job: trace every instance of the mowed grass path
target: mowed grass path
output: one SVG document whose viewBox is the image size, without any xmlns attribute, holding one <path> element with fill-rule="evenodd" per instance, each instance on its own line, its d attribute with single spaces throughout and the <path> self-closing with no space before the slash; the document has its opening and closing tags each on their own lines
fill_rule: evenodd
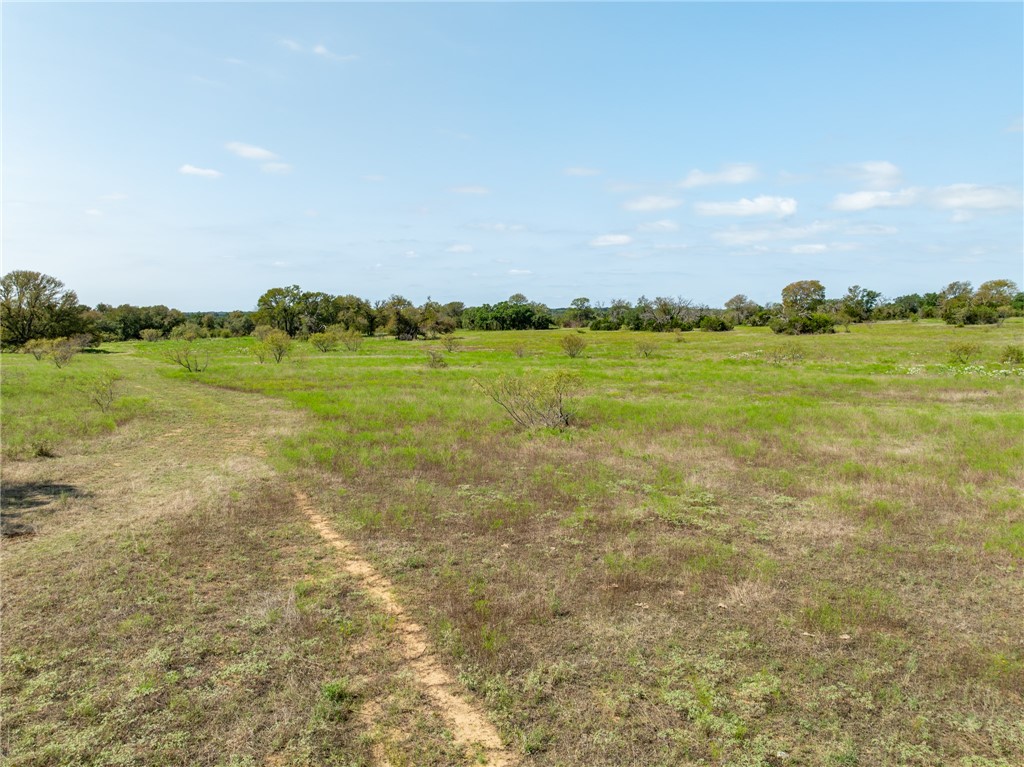
<svg viewBox="0 0 1024 767">
<path fill-rule="evenodd" d="M 932 323 L 876 325 L 825 337 L 785 339 L 756 328 L 717 334 L 587 333 L 584 357 L 570 360 L 557 347 L 565 331 L 458 334 L 461 345 L 444 368 L 429 368 L 425 351 L 440 344 L 370 339 L 359 352 L 318 353 L 302 345 L 282 364 L 255 365 L 247 339 L 203 342 L 212 355 L 209 370 L 192 376 L 161 365 L 169 384 L 184 379 L 276 397 L 308 412 L 312 421 L 278 443 L 277 456 L 395 584 L 415 618 L 430 629 L 443 656 L 483 700 L 510 743 L 531 763 L 555 765 L 819 765 L 1017 765 L 1024 759 L 1024 648 L 1021 637 L 1024 553 L 1022 377 L 997 364 L 1001 348 L 1024 340 L 1019 319 L 999 328 L 956 329 Z M 578 370 L 583 380 L 580 424 L 567 432 L 518 432 L 478 385 L 504 373 L 531 375 L 558 369 Z M 979 367 L 949 367 L 949 346 L 965 340 L 979 344 Z M 161 343 L 119 347 L 159 362 Z M 641 338 L 658 346 L 649 358 L 635 353 Z"/>
</svg>

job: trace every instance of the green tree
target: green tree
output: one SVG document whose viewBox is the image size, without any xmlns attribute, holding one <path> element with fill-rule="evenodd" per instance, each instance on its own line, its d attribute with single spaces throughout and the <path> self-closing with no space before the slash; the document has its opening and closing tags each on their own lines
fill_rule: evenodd
<svg viewBox="0 0 1024 767">
<path fill-rule="evenodd" d="M 803 280 L 791 283 L 782 289 L 782 305 L 784 314 L 791 316 L 812 313 L 825 302 L 825 287 L 817 280 Z"/>
<path fill-rule="evenodd" d="M 299 332 L 302 325 L 303 308 L 302 303 L 303 294 L 298 284 L 287 287 L 273 288 L 265 292 L 257 301 L 257 309 L 253 319 L 257 325 L 268 325 L 292 336 Z"/>
<path fill-rule="evenodd" d="M 1006 279 L 989 280 L 978 287 L 973 297 L 974 303 L 981 306 L 989 306 L 995 308 L 1011 305 L 1018 290 L 1018 286 L 1013 281 Z"/>
<path fill-rule="evenodd" d="M 88 314 L 88 308 L 79 304 L 76 293 L 65 288 L 64 283 L 51 276 L 28 270 L 15 270 L 0 278 L 0 343 L 6 348 L 16 348 L 33 339 L 67 337 L 91 333 L 92 329 Z"/>
</svg>

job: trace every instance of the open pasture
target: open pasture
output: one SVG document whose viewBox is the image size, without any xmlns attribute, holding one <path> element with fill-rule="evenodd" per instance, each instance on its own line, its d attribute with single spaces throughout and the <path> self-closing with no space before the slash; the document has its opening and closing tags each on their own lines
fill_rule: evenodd
<svg viewBox="0 0 1024 767">
<path fill-rule="evenodd" d="M 70 496 L 22 515 L 38 532 L 5 544 L 4 751 L 13 764 L 114 763 L 306 764 L 331 751 L 337 764 L 375 764 L 371 743 L 386 744 L 390 764 L 450 764 L 474 758 L 445 741 L 441 727 L 418 707 L 388 649 L 387 624 L 340 579 L 288 503 L 287 481 L 298 485 L 393 583 L 408 612 L 427 628 L 440 656 L 476 696 L 523 765 L 1018 765 L 1024 758 L 1024 375 L 1000 360 L 1005 347 L 1022 343 L 1021 321 L 997 327 L 955 328 L 931 322 L 863 325 L 833 335 L 787 339 L 755 327 L 720 333 L 586 332 L 583 354 L 570 359 L 559 342 L 577 331 L 457 332 L 455 342 L 367 339 L 359 350 L 323 352 L 298 342 L 280 364 L 255 361 L 252 338 L 196 341 L 210 365 L 194 374 L 165 361 L 170 342 L 113 344 L 60 370 L 26 356 L 3 356 L 5 482 L 79 468 L 83 483 L 177 495 L 216 473 L 221 487 L 168 512 L 156 499 L 129 519 L 93 494 L 88 501 Z M 536 380 L 559 370 L 577 373 L 575 422 L 567 429 L 518 429 L 486 391 L 501 374 Z M 178 734 L 156 742 L 163 763 L 103 747 L 119 738 L 115 714 Z M 125 561 L 151 574 L 145 593 L 170 608 L 106 627 L 109 589 L 136 606 L 145 594 L 123 578 Z M 208 648 L 185 664 L 221 695 L 203 709 L 176 654 L 175 630 Z M 203 519 L 202 559 L 219 591 L 189 598 L 199 564 L 184 529 Z M 121 375 L 119 398 L 106 411 L 91 402 L 88 383 L 106 369 Z M 225 734 L 209 708 L 219 704 L 274 738 Z M 175 429 L 190 439 L 177 464 L 151 445 Z M 131 687 L 110 668 L 131 655 L 150 687 Z M 256 444 L 266 444 L 271 471 L 241 466 Z M 301 674 L 260 647 L 263 636 L 302 667 Z M 220 632 L 230 633 L 249 665 L 230 660 Z M 219 756 L 196 757 L 199 734 L 220 745 Z M 205 604 L 220 593 L 233 601 L 212 619 Z M 139 705 L 146 694 L 162 694 L 178 708 Z M 350 679 L 340 703 L 330 697 L 334 678 Z M 69 557 L 86 577 L 69 577 L 62 566 Z M 278 617 L 255 631 L 272 602 Z M 85 687 L 95 699 L 87 712 L 79 698 Z M 286 688 L 287 705 L 267 701 Z M 975 346 L 957 362 L 955 346 Z M 72 508 L 95 518 L 66 519 Z M 116 644 L 96 639 L 116 629 Z"/>
</svg>

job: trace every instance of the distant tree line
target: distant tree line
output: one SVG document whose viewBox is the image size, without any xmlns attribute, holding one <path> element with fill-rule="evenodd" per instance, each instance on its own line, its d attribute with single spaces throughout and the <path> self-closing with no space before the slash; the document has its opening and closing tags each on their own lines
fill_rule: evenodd
<svg viewBox="0 0 1024 767">
<path fill-rule="evenodd" d="M 20 348 L 33 339 L 90 338 L 95 342 L 143 339 L 245 336 L 274 329 L 296 339 L 326 334 L 371 336 L 382 334 L 405 340 L 439 337 L 459 330 L 541 330 L 554 327 L 587 328 L 596 331 L 628 330 L 661 331 L 727 331 L 738 325 L 767 326 L 779 334 L 832 333 L 836 328 L 874 321 L 939 318 L 952 325 L 995 324 L 1010 316 L 1024 316 L 1024 293 L 1009 279 L 988 280 L 976 289 L 967 281 L 952 282 L 939 291 L 886 298 L 880 292 L 853 285 L 840 298 L 826 298 L 824 285 L 815 279 L 793 282 L 782 289 L 780 301 L 761 305 L 741 293 L 727 300 L 722 308 L 714 308 L 679 297 L 616 299 L 607 306 L 584 297 L 575 298 L 568 307 L 552 309 L 517 293 L 498 303 L 467 307 L 461 302 L 442 303 L 429 299 L 419 307 L 399 294 L 372 303 L 356 296 L 304 291 L 298 285 L 271 288 L 258 298 L 255 311 L 185 313 L 162 305 L 141 307 L 127 304 L 86 306 L 58 279 L 35 271 L 17 270 L 0 277 L 0 344 L 6 349 Z"/>
</svg>

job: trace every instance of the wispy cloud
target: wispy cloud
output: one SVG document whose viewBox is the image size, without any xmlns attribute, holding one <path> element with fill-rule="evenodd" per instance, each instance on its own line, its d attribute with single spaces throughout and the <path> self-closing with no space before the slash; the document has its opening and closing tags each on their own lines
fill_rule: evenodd
<svg viewBox="0 0 1024 767">
<path fill-rule="evenodd" d="M 480 223 L 467 224 L 468 228 L 499 233 L 512 233 L 525 231 L 526 227 L 521 224 L 513 224 L 501 222 L 484 222 Z"/>
<path fill-rule="evenodd" d="M 93 217 L 99 217 L 103 215 L 102 211 L 95 208 L 91 208 L 84 211 L 86 214 Z"/>
<path fill-rule="evenodd" d="M 868 188 L 877 190 L 897 188 L 902 182 L 902 173 L 899 167 L 888 161 L 866 161 L 849 165 L 841 169 L 841 173 Z"/>
<path fill-rule="evenodd" d="M 104 201 L 111 202 L 119 202 L 124 201 L 128 199 L 128 195 L 124 193 L 116 192 L 100 196 L 100 199 Z"/>
<path fill-rule="evenodd" d="M 347 54 L 343 55 L 337 54 L 331 51 L 323 44 L 317 44 L 312 49 L 313 54 L 329 60 L 338 61 L 353 61 L 359 57 L 354 54 Z"/>
<path fill-rule="evenodd" d="M 179 169 L 179 173 L 186 175 L 196 176 L 213 179 L 220 178 L 223 174 L 217 170 L 197 167 L 190 164 L 184 164 Z"/>
<path fill-rule="evenodd" d="M 477 185 L 466 185 L 452 188 L 450 191 L 457 194 L 468 195 L 478 195 L 478 196 L 490 194 L 490 189 L 486 187 Z"/>
<path fill-rule="evenodd" d="M 354 54 L 347 54 L 343 55 L 333 52 L 322 43 L 320 43 L 310 46 L 305 45 L 291 38 L 284 38 L 279 40 L 279 44 L 290 51 L 297 53 L 309 53 L 327 60 L 338 61 L 352 61 L 358 59 L 358 56 Z"/>
<path fill-rule="evenodd" d="M 282 162 L 270 162 L 262 164 L 261 168 L 262 171 L 269 174 L 282 175 L 290 173 L 292 171 L 292 167 L 290 164 Z"/>
<path fill-rule="evenodd" d="M 683 188 L 690 188 L 718 184 L 737 184 L 749 182 L 758 178 L 758 172 L 755 165 L 742 163 L 725 164 L 718 172 L 707 172 L 697 169 L 691 170 L 678 185 Z"/>
<path fill-rule="evenodd" d="M 907 188 L 896 192 L 884 190 L 864 191 L 836 195 L 831 205 L 831 209 L 843 211 L 860 211 L 878 208 L 904 207 L 916 203 L 920 198 L 920 190 L 915 188 Z"/>
<path fill-rule="evenodd" d="M 625 210 L 637 212 L 647 212 L 672 209 L 678 207 L 682 204 L 682 200 L 666 196 L 650 195 L 625 202 L 622 206 Z"/>
<path fill-rule="evenodd" d="M 932 190 L 928 197 L 931 204 L 940 209 L 989 210 L 1007 210 L 1020 208 L 1022 199 L 1019 191 L 1008 187 L 1000 186 L 988 186 L 973 184 L 954 184 Z"/>
<path fill-rule="evenodd" d="M 514 276 L 523 276 L 532 274 L 532 270 L 520 269 L 509 269 L 507 274 Z"/>
<path fill-rule="evenodd" d="M 641 232 L 655 233 L 660 232 L 673 232 L 678 231 L 679 225 L 673 221 L 665 219 L 655 221 L 642 223 L 637 226 L 637 230 Z"/>
<path fill-rule="evenodd" d="M 268 161 L 277 159 L 277 155 L 273 152 L 264 148 L 257 146 L 235 141 L 230 141 L 225 146 L 229 151 L 238 156 L 246 159 L 261 160 Z"/>
<path fill-rule="evenodd" d="M 597 169 L 586 167 L 569 167 L 564 170 L 564 174 L 568 176 L 583 177 L 590 177 L 600 175 L 601 171 Z"/>
<path fill-rule="evenodd" d="M 602 247 L 626 245 L 631 243 L 633 238 L 628 235 L 618 234 L 608 234 L 596 237 L 589 242 L 592 247 Z"/>
<path fill-rule="evenodd" d="M 810 237 L 832 229 L 835 225 L 830 222 L 817 221 L 810 224 L 799 226 L 776 226 L 753 229 L 731 229 L 713 233 L 712 238 L 726 245 L 733 246 L 745 246 L 764 242 L 794 240 Z"/>
<path fill-rule="evenodd" d="M 796 200 L 792 198 L 762 195 L 752 199 L 744 198 L 736 201 L 724 202 L 707 202 L 695 204 L 695 210 L 699 215 L 708 216 L 740 216 L 773 215 L 779 217 L 789 216 L 795 213 L 798 206 Z"/>
<path fill-rule="evenodd" d="M 462 243 L 457 243 L 446 248 L 446 252 L 458 254 L 466 253 L 470 253 L 474 251 L 473 245 Z"/>
</svg>

